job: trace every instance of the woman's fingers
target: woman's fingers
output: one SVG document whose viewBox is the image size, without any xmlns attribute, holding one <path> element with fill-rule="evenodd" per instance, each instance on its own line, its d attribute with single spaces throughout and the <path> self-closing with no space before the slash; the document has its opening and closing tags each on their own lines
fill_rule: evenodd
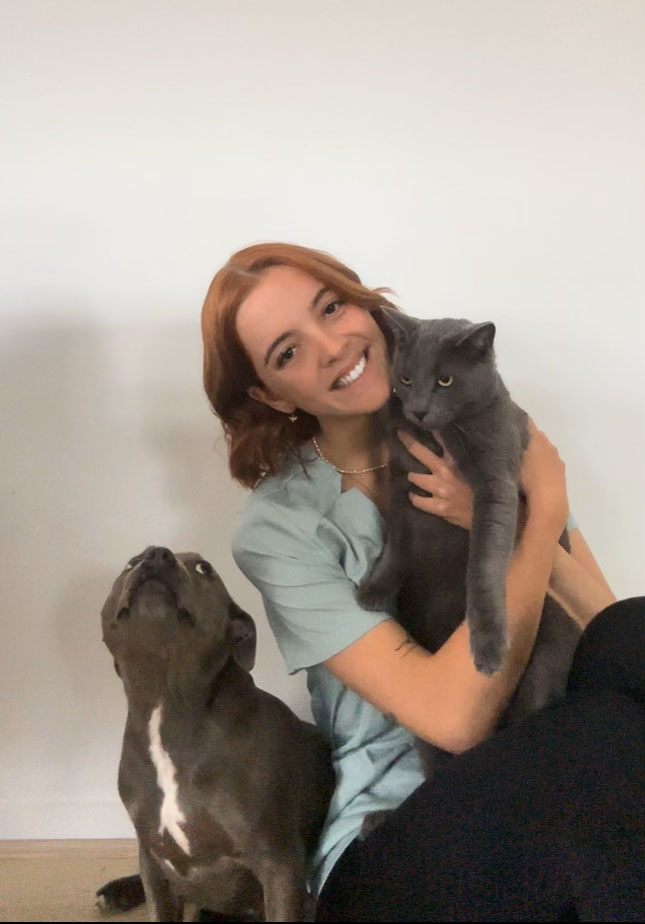
<svg viewBox="0 0 645 924">
<path fill-rule="evenodd" d="M 433 430 L 432 435 L 442 448 L 443 454 L 442 459 L 447 466 L 452 471 L 457 471 L 457 465 L 454 458 L 448 449 L 439 431 Z"/>
<path fill-rule="evenodd" d="M 420 495 L 413 491 L 409 492 L 410 501 L 416 507 L 424 511 L 444 518 L 453 524 L 469 530 L 472 524 L 473 499 L 471 490 L 460 474 L 452 456 L 448 453 L 443 442 L 437 434 L 433 432 L 444 452 L 443 456 L 438 455 L 406 432 L 399 430 L 398 436 L 408 452 L 428 470 L 422 473 L 411 472 L 407 475 L 411 485 L 418 487 L 430 496 Z"/>
<path fill-rule="evenodd" d="M 458 476 L 457 472 L 445 467 L 435 473 L 421 473 L 411 472 L 407 474 L 410 484 L 428 493 L 429 497 L 412 492 L 408 492 L 411 502 L 419 509 L 445 518 L 450 522 L 463 528 L 470 529 L 472 523 L 473 501 L 472 491 L 465 481 Z"/>
<path fill-rule="evenodd" d="M 428 497 L 424 497 L 419 495 L 414 492 L 410 492 L 409 495 L 410 500 L 413 505 L 424 512 L 447 518 L 449 517 L 449 503 L 444 499 L 436 496 Z M 452 523 L 452 518 L 449 519 Z M 461 523 L 456 525 L 462 525 Z"/>
<path fill-rule="evenodd" d="M 413 438 L 408 432 L 399 430 L 397 434 L 407 451 L 433 473 L 440 473 L 443 468 L 449 468 L 445 459 L 438 455 L 418 441 Z"/>
<path fill-rule="evenodd" d="M 407 479 L 413 484 L 436 497 L 443 497 L 447 492 L 448 487 L 443 479 L 439 476 L 432 473 L 422 473 L 410 472 Z"/>
</svg>

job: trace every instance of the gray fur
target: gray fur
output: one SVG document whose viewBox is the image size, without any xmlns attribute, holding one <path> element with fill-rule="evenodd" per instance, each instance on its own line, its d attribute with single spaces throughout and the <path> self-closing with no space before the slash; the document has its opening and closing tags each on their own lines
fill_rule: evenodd
<svg viewBox="0 0 645 924">
<path fill-rule="evenodd" d="M 517 532 L 520 466 L 528 435 L 526 414 L 512 400 L 496 368 L 493 347 L 495 326 L 454 319 L 418 320 L 385 308 L 378 319 L 393 347 L 393 395 L 382 415 L 390 443 L 390 502 L 383 553 L 359 589 L 358 599 L 365 608 L 390 611 L 418 643 L 434 653 L 467 616 L 474 664 L 485 675 L 498 671 L 508 645 L 505 583 Z M 437 430 L 474 494 L 474 509 L 471 533 L 414 507 L 409 500 L 409 471 L 427 471 L 407 451 L 396 435 L 398 429 L 406 430 L 440 456 L 442 450 L 430 431 Z M 548 596 L 532 657 L 504 721 L 516 721 L 564 693 L 566 679 L 579 632 L 571 618 Z M 560 542 L 568 548 L 566 530 Z"/>
<path fill-rule="evenodd" d="M 315 850 L 335 781 L 329 749 L 316 728 L 300 720 L 277 698 L 257 688 L 249 671 L 254 664 L 256 635 L 253 619 L 235 604 L 215 570 L 196 553 L 174 554 L 162 547 L 150 547 L 134 558 L 116 580 L 102 611 L 103 638 L 112 654 L 129 702 L 119 773 L 119 792 L 136 828 L 140 849 L 140 872 L 153 920 L 183 921 L 184 901 L 229 914 L 246 913 L 270 921 L 302 921 L 310 911 L 305 888 L 305 864 Z M 160 825 L 161 793 L 150 750 L 149 719 L 157 706 L 162 705 L 161 739 L 174 765 L 189 853 Z"/>
</svg>

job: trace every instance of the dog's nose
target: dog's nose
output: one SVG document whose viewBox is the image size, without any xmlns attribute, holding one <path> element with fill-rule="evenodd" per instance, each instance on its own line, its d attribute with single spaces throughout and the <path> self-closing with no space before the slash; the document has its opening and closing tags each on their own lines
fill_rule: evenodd
<svg viewBox="0 0 645 924">
<path fill-rule="evenodd" d="M 173 553 L 168 548 L 162 547 L 149 547 L 143 555 L 143 560 L 155 566 L 159 567 L 168 566 L 176 563 L 176 559 Z"/>
</svg>

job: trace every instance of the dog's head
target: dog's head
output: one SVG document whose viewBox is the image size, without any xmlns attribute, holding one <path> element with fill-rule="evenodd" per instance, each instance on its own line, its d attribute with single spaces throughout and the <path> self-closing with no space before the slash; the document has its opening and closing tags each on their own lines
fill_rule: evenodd
<svg viewBox="0 0 645 924">
<path fill-rule="evenodd" d="M 216 571 L 201 555 L 192 552 L 175 554 L 166 548 L 151 546 L 130 560 L 115 581 L 101 612 L 104 641 L 112 654 L 119 673 L 120 664 L 130 659 L 141 661 L 146 654 L 167 662 L 187 655 L 209 658 L 229 651 L 243 668 L 250 671 L 255 663 L 256 631 L 253 619 L 232 600 Z"/>
</svg>

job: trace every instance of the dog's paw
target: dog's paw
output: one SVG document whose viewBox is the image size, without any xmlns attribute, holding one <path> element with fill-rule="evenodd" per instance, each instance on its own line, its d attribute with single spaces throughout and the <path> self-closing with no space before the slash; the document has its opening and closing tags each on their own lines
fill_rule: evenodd
<svg viewBox="0 0 645 924">
<path fill-rule="evenodd" d="M 104 913 L 108 914 L 127 911 L 145 902 L 145 896 L 142 882 L 139 874 L 115 879 L 110 881 L 97 891 L 95 902 L 97 908 Z"/>
</svg>

